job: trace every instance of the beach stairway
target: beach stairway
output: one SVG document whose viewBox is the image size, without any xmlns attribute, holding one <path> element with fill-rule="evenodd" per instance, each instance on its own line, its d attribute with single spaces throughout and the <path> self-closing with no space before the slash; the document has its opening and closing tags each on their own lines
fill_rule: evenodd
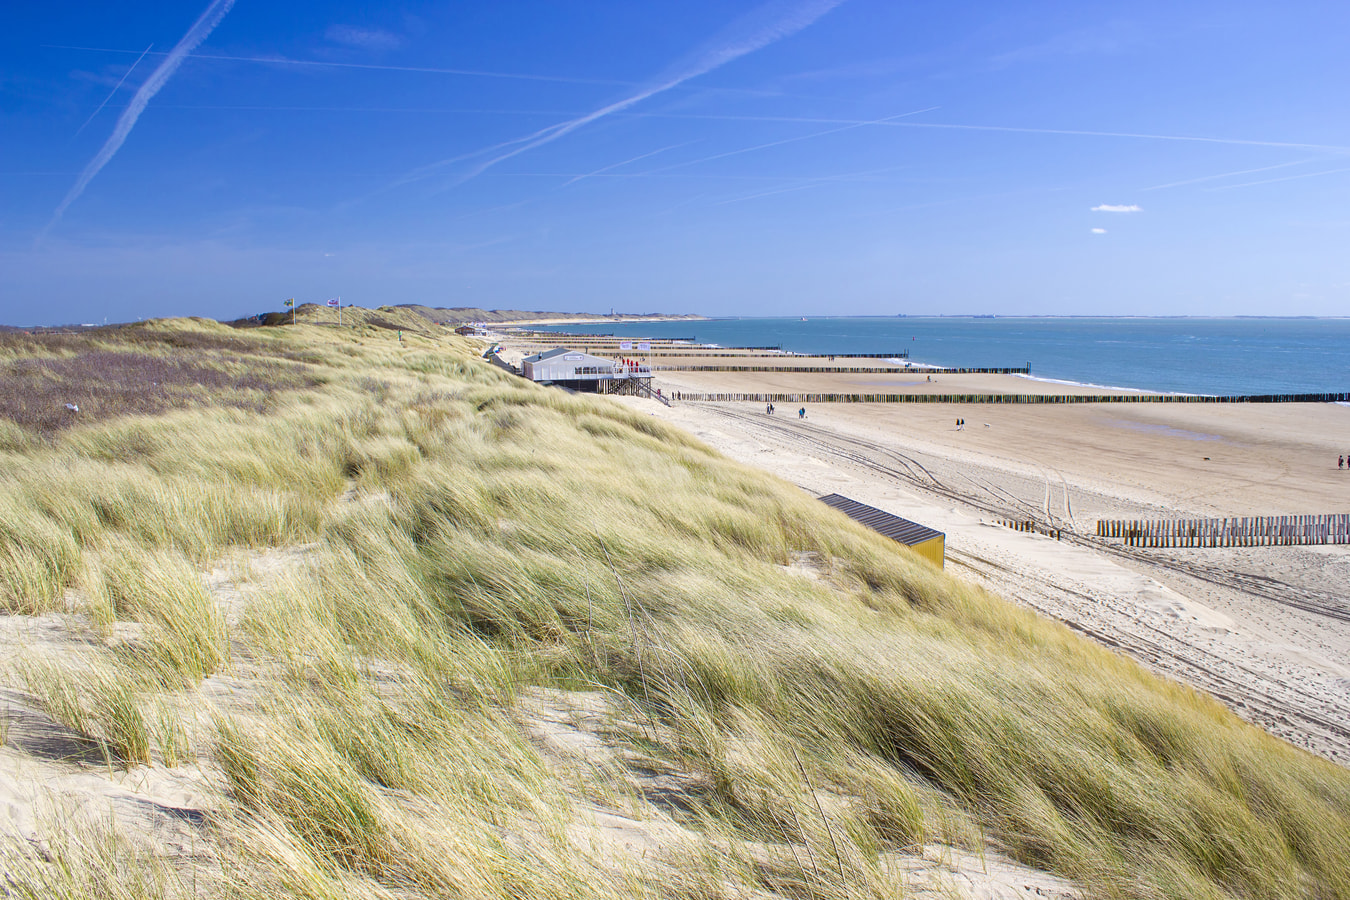
<svg viewBox="0 0 1350 900">
<path fill-rule="evenodd" d="M 1126 546 L 1167 548 L 1174 547 L 1234 547 L 1345 544 L 1350 543 L 1350 515 L 1343 514 L 1310 515 L 1161 520 L 1098 520 L 1097 537 L 1122 539 Z"/>
<path fill-rule="evenodd" d="M 662 403 L 668 407 L 671 405 L 669 399 L 662 394 L 658 394 L 653 387 L 651 378 L 634 377 L 609 379 L 601 382 L 601 389 L 603 393 L 618 395 L 626 395 L 637 396 L 655 400 Z"/>
<path fill-rule="evenodd" d="M 508 372 L 514 375 L 521 375 L 520 369 L 503 359 L 499 354 L 497 345 L 494 345 L 483 353 L 483 358 L 491 364 Z"/>
<path fill-rule="evenodd" d="M 657 392 L 653 387 L 650 379 L 640 380 L 638 388 L 638 396 L 642 396 L 647 398 L 656 400 L 668 407 L 671 406 L 670 401 L 662 394 Z"/>
</svg>

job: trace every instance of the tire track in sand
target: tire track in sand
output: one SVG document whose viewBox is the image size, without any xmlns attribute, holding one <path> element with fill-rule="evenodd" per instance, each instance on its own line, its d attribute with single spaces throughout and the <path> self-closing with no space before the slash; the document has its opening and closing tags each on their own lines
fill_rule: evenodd
<svg viewBox="0 0 1350 900">
<path fill-rule="evenodd" d="M 1215 697 L 1241 716 L 1298 745 L 1344 764 L 1350 764 L 1350 697 L 1329 678 L 1316 677 L 1317 671 L 1293 674 L 1287 660 L 1254 658 L 1229 642 L 1215 641 L 1213 631 L 1180 626 L 1178 620 L 1047 574 L 1024 571 L 949 544 L 947 557 L 998 592 L 1053 618 L 1108 647 L 1126 653 L 1154 671 L 1195 686 Z M 1050 478 L 1044 471 L 1045 504 L 1019 498 L 962 465 L 942 460 L 959 478 L 935 470 L 912 454 L 875 441 L 796 420 L 777 420 L 709 403 L 699 407 L 773 445 L 857 468 L 995 517 L 1045 517 L 1042 524 L 1064 526 L 1049 515 Z M 1056 470 L 1064 489 L 1065 541 L 1130 564 L 1128 569 L 1151 575 L 1183 575 L 1250 598 L 1288 606 L 1320 616 L 1350 620 L 1350 612 L 1328 597 L 1319 602 L 1298 586 L 1213 565 L 1167 559 L 1119 546 L 1075 530 L 1068 480 Z"/>
</svg>

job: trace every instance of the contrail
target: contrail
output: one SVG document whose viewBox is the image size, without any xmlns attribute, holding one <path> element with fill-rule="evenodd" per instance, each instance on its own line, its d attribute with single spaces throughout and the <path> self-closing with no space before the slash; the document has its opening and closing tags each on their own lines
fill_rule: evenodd
<svg viewBox="0 0 1350 900">
<path fill-rule="evenodd" d="M 588 178 L 598 177 L 614 170 L 638 161 L 652 157 L 694 143 L 694 141 L 688 141 L 665 147 L 619 162 L 608 165 L 587 173 L 575 175 L 558 187 L 562 188 Z"/>
<path fill-rule="evenodd" d="M 1093 137 L 1108 137 L 1179 142 L 1189 142 L 1244 146 L 1255 146 L 1347 152 L 1348 147 L 1285 142 L 1146 133 L 1097 131 L 1085 130 L 956 124 L 895 122 L 888 124 L 892 127 L 957 130 Z"/>
<path fill-rule="evenodd" d="M 1228 145 L 1303 149 L 1341 154 L 1350 153 L 1350 146 L 1328 145 L 1292 142 L 1149 133 L 1104 131 L 944 123 L 888 122 L 882 124 L 888 127 L 923 129 L 939 129 L 1072 136 L 1124 138 L 1130 139 L 1206 143 Z M 790 122 L 828 124 L 869 124 L 868 120 L 821 117 L 695 114 L 652 112 L 627 114 L 634 117 L 749 122 Z"/>
<path fill-rule="evenodd" d="M 713 206 L 722 206 L 833 183 L 855 182 L 870 180 L 877 175 L 903 167 L 890 166 L 861 172 L 793 179 L 791 183 L 776 188 L 760 191 L 752 194 L 734 197 L 716 202 Z"/>
<path fill-rule="evenodd" d="M 682 168 L 716 160 L 803 141 L 873 125 L 883 125 L 899 119 L 935 110 L 940 107 L 929 107 L 922 109 L 878 119 L 855 122 L 838 127 L 725 152 L 671 165 L 660 169 L 654 170 L 649 174 L 663 173 L 677 168 Z"/>
<path fill-rule="evenodd" d="M 416 73 L 566 83 L 632 86 L 634 82 L 617 80 L 451 68 L 360 63 L 298 59 L 276 56 L 245 56 L 214 54 L 190 54 L 186 57 L 194 59 L 239 62 L 285 66 L 337 68 Z M 94 52 L 128 54 L 136 51 L 110 48 L 64 45 L 41 45 L 46 48 Z"/>
<path fill-rule="evenodd" d="M 474 156 L 514 147 L 488 159 L 461 176 L 456 183 L 464 183 L 502 162 L 555 140 L 607 116 L 620 112 L 804 29 L 840 4 L 844 0 L 808 0 L 794 4 L 784 15 L 773 15 L 783 8 L 783 3 L 772 3 L 761 7 L 722 32 L 729 37 L 713 42 L 712 48 L 695 54 L 688 62 L 678 66 L 652 84 L 626 97 L 581 116 L 550 126 L 520 138 L 490 147 L 468 156 Z M 446 165 L 463 160 L 466 156 L 459 156 L 423 167 L 410 174 L 406 181 L 425 176 Z M 747 18 L 762 18 L 774 16 L 770 21 L 746 31 Z"/>
<path fill-rule="evenodd" d="M 1255 173 L 1305 164 L 1316 161 L 1315 159 L 1307 159 L 1256 168 L 1227 172 L 1157 185 L 1140 189 L 1141 191 L 1150 191 L 1194 184 L 1242 175 Z"/>
<path fill-rule="evenodd" d="M 140 55 L 132 64 L 106 98 L 76 131 L 74 136 L 78 136 L 107 105 L 121 88 L 131 74 L 153 47 L 153 42 Z"/>
<path fill-rule="evenodd" d="M 113 132 L 99 152 L 86 167 L 58 207 L 42 234 L 48 233 L 60 220 L 66 210 L 80 196 L 91 181 L 119 150 L 149 102 L 175 72 L 189 53 L 207 37 L 232 7 L 236 0 L 213 0 L 206 10 L 139 89 L 118 120 Z"/>
<path fill-rule="evenodd" d="M 819 186 L 822 182 L 818 181 L 809 181 L 738 197 L 720 201 L 713 204 L 715 206 L 722 206 L 786 193 L 799 191 Z"/>
<path fill-rule="evenodd" d="M 1211 191 L 1228 190 L 1266 184 L 1270 184 L 1326 175 L 1350 172 L 1349 167 L 1314 172 L 1249 182 L 1205 189 Z"/>
</svg>

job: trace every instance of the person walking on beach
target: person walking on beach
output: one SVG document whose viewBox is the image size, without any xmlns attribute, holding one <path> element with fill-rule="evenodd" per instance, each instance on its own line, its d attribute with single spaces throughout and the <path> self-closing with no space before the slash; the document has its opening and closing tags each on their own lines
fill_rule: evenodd
<svg viewBox="0 0 1350 900">
<path fill-rule="evenodd" d="M 806 416 L 806 412 L 804 407 L 799 409 L 799 419 L 804 419 Z"/>
<path fill-rule="evenodd" d="M 1338 469 L 1344 469 L 1345 456 L 1338 456 Z"/>
</svg>

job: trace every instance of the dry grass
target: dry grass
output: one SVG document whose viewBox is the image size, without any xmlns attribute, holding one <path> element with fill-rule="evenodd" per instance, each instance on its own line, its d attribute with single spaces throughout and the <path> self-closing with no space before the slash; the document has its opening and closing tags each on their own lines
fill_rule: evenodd
<svg viewBox="0 0 1350 900">
<path fill-rule="evenodd" d="M 224 332 L 218 327 L 193 330 L 146 326 L 122 326 L 70 335 L 0 335 L 0 417 L 35 435 L 47 436 L 77 424 L 87 424 L 125 416 L 150 415 L 190 405 L 231 406 L 263 413 L 279 393 L 314 386 L 315 382 L 300 365 L 268 358 L 266 344 Z"/>
<path fill-rule="evenodd" d="M 935 840 L 981 850 L 989 840 L 1031 863 L 1076 879 L 1095 897 L 1350 898 L 1350 775 L 1247 726 L 1209 698 L 1162 680 L 1053 624 L 951 578 L 778 481 L 722 459 L 686 435 L 607 402 L 528 386 L 478 362 L 453 339 L 279 328 L 238 372 L 289 354 L 314 370 L 310 385 L 276 394 L 264 417 L 225 401 L 81 425 L 44 440 L 21 422 L 9 439 L 0 504 L 0 591 L 14 613 L 57 608 L 76 586 L 91 628 L 108 634 L 137 622 L 140 641 L 103 647 L 91 668 L 29 668 L 29 687 L 55 717 L 108 742 L 125 764 L 192 753 L 164 720 L 165 696 L 188 695 L 212 672 L 230 672 L 254 686 L 250 705 L 214 711 L 213 739 L 194 749 L 219 776 L 223 811 L 210 832 L 223 892 L 254 896 L 728 896 L 755 889 L 796 897 L 894 896 L 885 854 Z M 642 750 L 702 779 L 679 816 L 703 849 L 656 879 L 581 847 L 568 837 L 579 799 L 521 736 L 511 708 L 519 690 L 537 684 L 611 690 L 638 712 Z M 311 565 L 275 583 L 231 632 L 195 573 L 230 547 L 312 543 Z M 802 550 L 828 561 L 829 578 L 816 584 L 781 568 Z M 94 858 L 68 867 L 69 896 L 93 896 Z M 158 326 L 177 340 L 227 340 L 210 325 Z M 173 359 L 169 344 L 134 351 Z"/>
</svg>

